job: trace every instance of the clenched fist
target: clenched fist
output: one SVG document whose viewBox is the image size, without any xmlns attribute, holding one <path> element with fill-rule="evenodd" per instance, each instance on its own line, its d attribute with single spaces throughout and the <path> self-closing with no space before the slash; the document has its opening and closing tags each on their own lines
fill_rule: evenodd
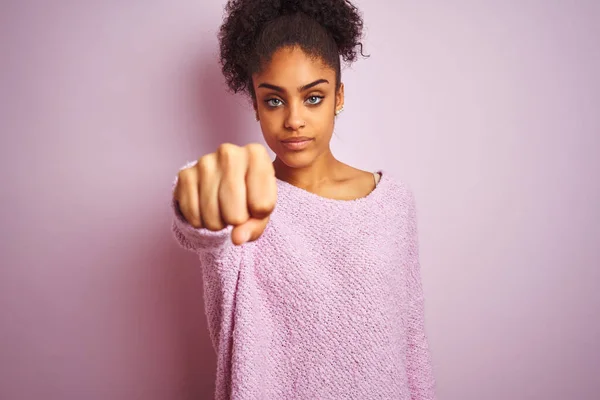
<svg viewBox="0 0 600 400">
<path fill-rule="evenodd" d="M 194 227 L 218 231 L 229 225 L 233 225 L 232 241 L 238 245 L 255 240 L 262 234 L 275 207 L 277 196 L 277 187 L 274 169 L 266 148 L 259 144 L 252 144 L 242 147 L 231 144 L 222 144 L 216 152 L 201 157 L 196 165 L 180 171 L 174 197 L 184 218 Z"/>
</svg>

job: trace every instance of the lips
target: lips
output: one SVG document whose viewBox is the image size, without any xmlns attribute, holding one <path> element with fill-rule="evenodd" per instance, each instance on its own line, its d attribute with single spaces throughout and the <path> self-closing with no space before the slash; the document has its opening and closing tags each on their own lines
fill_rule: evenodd
<svg viewBox="0 0 600 400">
<path fill-rule="evenodd" d="M 304 137 L 293 137 L 281 141 L 282 146 L 292 151 L 298 152 L 308 148 L 311 144 L 313 140 L 312 138 Z"/>
<path fill-rule="evenodd" d="M 308 141 L 313 139 L 311 138 L 302 136 L 300 137 L 295 137 L 282 140 L 282 142 L 287 143 L 294 143 Z"/>
</svg>

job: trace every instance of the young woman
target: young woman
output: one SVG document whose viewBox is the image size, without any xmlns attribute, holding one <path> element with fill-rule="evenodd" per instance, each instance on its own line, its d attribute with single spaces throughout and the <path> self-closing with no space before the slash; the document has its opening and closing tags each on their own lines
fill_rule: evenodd
<svg viewBox="0 0 600 400">
<path fill-rule="evenodd" d="M 335 159 L 329 147 L 336 116 L 344 109 L 344 87 L 341 81 L 340 60 L 354 62 L 361 45 L 362 19 L 357 9 L 347 0 L 230 0 L 219 36 L 222 68 L 229 87 L 251 97 L 265 140 L 277 157 L 272 161 L 263 145 L 253 144 L 243 147 L 225 144 L 180 171 L 174 193 L 174 233 L 180 245 L 198 254 L 203 272 L 206 310 L 213 344 L 218 356 L 216 399 L 434 399 L 434 381 L 424 326 L 424 304 L 419 265 L 414 197 L 406 186 L 384 172 L 364 172 Z"/>
</svg>

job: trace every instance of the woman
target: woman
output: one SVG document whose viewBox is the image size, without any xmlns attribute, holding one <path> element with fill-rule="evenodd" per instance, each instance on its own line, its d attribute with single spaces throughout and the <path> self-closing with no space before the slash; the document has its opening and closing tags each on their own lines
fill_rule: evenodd
<svg viewBox="0 0 600 400">
<path fill-rule="evenodd" d="M 341 81 L 340 58 L 350 63 L 357 58 L 363 23 L 358 10 L 347 0 L 232 0 L 227 4 L 225 19 L 220 31 L 221 64 L 230 89 L 250 96 L 266 142 L 277 157 L 272 161 L 263 145 L 253 144 L 243 147 L 225 144 L 180 171 L 174 193 L 175 218 L 173 228 L 178 243 L 198 254 L 203 271 L 206 309 L 212 341 L 217 354 L 216 399 L 434 399 L 434 381 L 424 326 L 424 306 L 418 258 L 415 204 L 408 188 L 381 170 L 375 173 L 358 170 L 336 159 L 329 148 L 335 121 L 344 104 L 344 87 Z"/>
</svg>

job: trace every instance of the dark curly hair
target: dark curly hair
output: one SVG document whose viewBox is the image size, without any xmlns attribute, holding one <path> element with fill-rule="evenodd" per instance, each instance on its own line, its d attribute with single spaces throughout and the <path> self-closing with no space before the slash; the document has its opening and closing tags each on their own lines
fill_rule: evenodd
<svg viewBox="0 0 600 400">
<path fill-rule="evenodd" d="M 363 20 L 357 8 L 348 0 L 229 0 L 225 7 L 225 18 L 219 32 L 220 54 L 220 63 L 229 89 L 235 93 L 244 92 L 253 97 L 252 74 L 260 71 L 262 66 L 269 62 L 277 49 L 289 46 L 298 46 L 309 55 L 317 57 L 336 71 L 337 88 L 341 80 L 340 56 L 348 65 L 357 59 L 357 46 L 363 56 L 361 39 L 363 26 Z"/>
</svg>

